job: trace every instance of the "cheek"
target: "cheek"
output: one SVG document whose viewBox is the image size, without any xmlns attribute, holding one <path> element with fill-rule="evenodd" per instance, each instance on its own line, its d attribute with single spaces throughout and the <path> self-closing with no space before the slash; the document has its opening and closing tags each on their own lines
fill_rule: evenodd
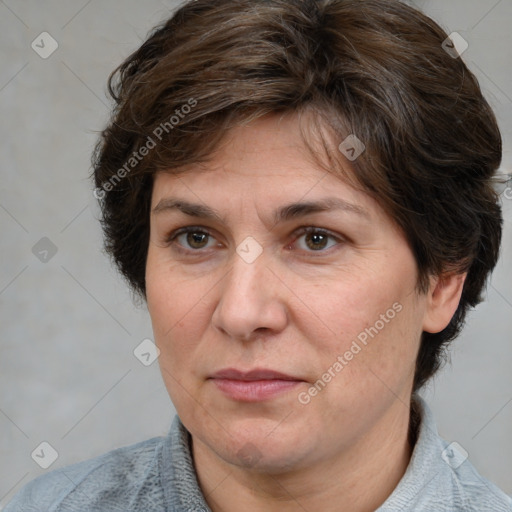
<svg viewBox="0 0 512 512">
<path fill-rule="evenodd" d="M 389 330 L 389 326 L 398 322 L 403 315 L 396 310 L 403 309 L 404 298 L 406 294 L 402 287 L 391 284 L 387 285 L 364 276 L 353 275 L 348 278 L 342 276 L 326 284 L 320 289 L 315 290 L 313 294 L 309 294 L 306 306 L 310 306 L 310 312 L 306 315 L 306 308 L 300 317 L 305 328 L 307 324 L 306 318 L 312 319 L 316 316 L 318 324 L 329 328 L 332 335 L 330 338 L 334 343 L 338 342 L 346 343 L 358 338 L 362 341 L 379 331 Z"/>
<path fill-rule="evenodd" d="M 148 310 L 150 315 L 156 344 L 160 350 L 160 360 L 165 362 L 166 367 L 177 369 L 187 367 L 179 364 L 186 360 L 193 352 L 195 348 L 194 340 L 199 340 L 207 322 L 208 314 L 206 308 L 208 287 L 201 286 L 202 280 L 192 280 L 183 277 L 183 273 L 177 271 L 164 262 L 156 262 L 149 251 L 146 272 L 146 293 Z"/>
<path fill-rule="evenodd" d="M 410 270 L 405 264 L 386 278 L 375 279 L 373 274 L 351 279 L 347 278 L 333 290 L 332 285 L 326 286 L 322 294 L 319 289 L 309 299 L 310 304 L 315 304 L 315 310 L 321 312 L 317 325 L 326 324 L 332 333 L 328 338 L 316 338 L 309 336 L 310 341 L 316 345 L 316 351 L 320 356 L 319 372 L 334 374 L 332 390 L 342 394 L 358 394 L 381 388 L 399 389 L 412 377 L 421 333 L 422 300 L 416 295 L 414 265 L 410 264 Z M 308 324 L 303 316 L 302 325 L 304 331 Z"/>
<path fill-rule="evenodd" d="M 419 346 L 421 331 L 418 326 L 416 306 L 410 302 L 403 299 L 384 309 L 378 309 L 372 321 L 351 338 L 351 343 L 344 354 L 345 359 L 352 358 L 344 370 L 343 379 L 338 384 L 350 386 L 352 396 L 359 398 L 363 396 L 369 397 L 373 396 L 376 401 L 379 397 L 392 399 L 398 395 L 406 399 L 414 374 L 416 357 Z"/>
<path fill-rule="evenodd" d="M 174 407 L 184 414 L 194 410 L 194 401 L 190 399 L 198 385 L 194 370 L 200 347 L 199 341 L 204 329 L 204 306 L 201 300 L 201 296 L 193 293 L 186 293 L 190 287 L 190 283 L 179 281 L 175 277 L 158 273 L 148 272 L 146 284 L 148 309 L 150 314 L 153 330 L 155 343 L 160 351 L 158 361 L 162 377 Z"/>
<path fill-rule="evenodd" d="M 160 336 L 173 330 L 182 324 L 188 313 L 192 311 L 195 304 L 200 300 L 201 294 L 198 284 L 193 282 L 183 275 L 174 263 L 167 258 L 164 251 L 158 247 L 154 247 L 150 244 L 147 257 L 145 278 L 146 282 L 146 293 L 148 309 L 154 326 L 155 336 Z"/>
</svg>

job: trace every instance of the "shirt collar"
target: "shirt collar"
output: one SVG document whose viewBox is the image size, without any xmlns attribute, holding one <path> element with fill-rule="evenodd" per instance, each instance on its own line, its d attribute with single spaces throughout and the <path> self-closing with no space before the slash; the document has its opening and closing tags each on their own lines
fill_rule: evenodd
<svg viewBox="0 0 512 512">
<path fill-rule="evenodd" d="M 432 480 L 440 475 L 440 470 L 443 469 L 441 454 L 444 448 L 442 439 L 439 437 L 433 413 L 423 398 L 417 394 L 413 394 L 412 398 L 413 408 L 419 416 L 415 443 L 410 461 L 404 475 L 392 493 L 376 512 L 388 512 L 399 510 L 410 510 L 411 505 Z"/>
</svg>

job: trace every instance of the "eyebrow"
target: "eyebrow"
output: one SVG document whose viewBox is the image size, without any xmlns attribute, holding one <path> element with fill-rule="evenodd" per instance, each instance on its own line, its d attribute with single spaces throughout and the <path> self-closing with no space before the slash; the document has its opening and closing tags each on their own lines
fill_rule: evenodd
<svg viewBox="0 0 512 512">
<path fill-rule="evenodd" d="M 339 210 L 358 215 L 369 220 L 370 216 L 369 212 L 360 206 L 336 197 L 328 197 L 317 201 L 299 202 L 291 203 L 280 208 L 274 212 L 273 218 L 275 224 L 305 216 L 310 214 L 327 211 Z M 157 214 L 167 211 L 177 210 L 189 216 L 193 217 L 213 220 L 224 223 L 224 218 L 215 210 L 205 205 L 192 203 L 182 199 L 172 198 L 164 198 L 153 208 L 152 213 Z"/>
</svg>

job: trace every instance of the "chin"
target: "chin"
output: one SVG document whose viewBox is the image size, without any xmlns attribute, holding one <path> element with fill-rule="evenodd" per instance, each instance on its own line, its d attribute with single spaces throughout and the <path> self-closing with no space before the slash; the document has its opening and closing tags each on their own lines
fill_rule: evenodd
<svg viewBox="0 0 512 512">
<path fill-rule="evenodd" d="M 298 468 L 306 456 L 307 448 L 304 443 L 312 440 L 311 437 L 295 434 L 301 430 L 294 429 L 283 429 L 279 422 L 267 420 L 261 418 L 237 422 L 237 425 L 229 428 L 230 434 L 224 433 L 224 439 L 222 443 L 213 441 L 210 446 L 215 449 L 220 457 L 230 464 L 246 469 L 273 474 L 281 473 Z"/>
<path fill-rule="evenodd" d="M 258 444 L 250 441 L 236 446 L 235 451 L 232 446 L 229 452 L 222 457 L 229 463 L 244 469 L 269 474 L 281 474 L 299 468 L 301 461 L 303 457 L 297 449 L 297 446 L 287 445 L 276 446 L 274 443 Z"/>
</svg>

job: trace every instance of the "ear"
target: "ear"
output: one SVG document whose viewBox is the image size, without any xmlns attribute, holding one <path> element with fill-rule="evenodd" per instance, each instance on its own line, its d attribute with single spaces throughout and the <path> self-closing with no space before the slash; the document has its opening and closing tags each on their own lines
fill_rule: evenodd
<svg viewBox="0 0 512 512">
<path fill-rule="evenodd" d="M 427 296 L 426 308 L 423 325 L 423 330 L 430 333 L 437 333 L 446 328 L 456 311 L 459 304 L 465 280 L 468 272 L 460 274 L 452 273 L 445 274 L 432 278 L 430 287 Z"/>
</svg>

